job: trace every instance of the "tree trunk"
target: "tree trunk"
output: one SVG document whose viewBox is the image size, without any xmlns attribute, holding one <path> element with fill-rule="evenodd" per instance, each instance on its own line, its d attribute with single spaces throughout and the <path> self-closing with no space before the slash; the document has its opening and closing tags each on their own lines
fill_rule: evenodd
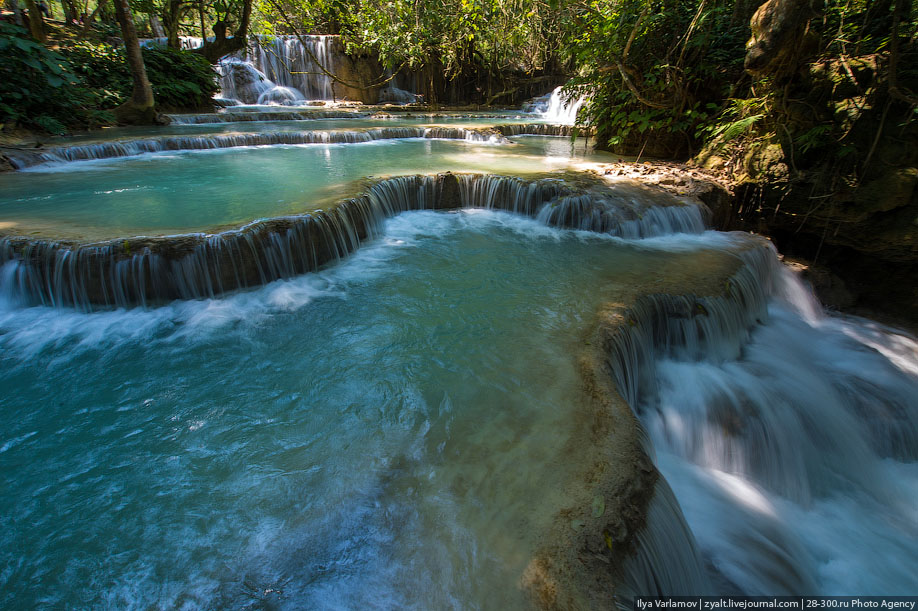
<svg viewBox="0 0 918 611">
<path fill-rule="evenodd" d="M 118 123 L 135 124 L 152 124 L 157 122 L 157 116 L 152 88 L 147 76 L 130 6 L 128 0 L 114 0 L 116 18 L 120 24 L 126 51 L 127 59 L 133 82 L 132 98 L 114 110 Z"/>
<path fill-rule="evenodd" d="M 180 49 L 179 32 L 182 12 L 182 0 L 168 0 L 163 9 L 162 20 L 162 24 L 165 29 L 167 40 L 167 46 L 171 48 Z"/>
<path fill-rule="evenodd" d="M 100 0 L 95 8 L 89 16 L 84 19 L 82 29 L 80 34 L 80 38 L 84 38 L 88 35 L 97 16 L 103 9 L 107 1 L 108 0 Z"/>
<path fill-rule="evenodd" d="M 19 7 L 18 0 L 7 0 L 10 8 L 14 15 L 14 22 L 21 27 L 25 27 L 25 21 L 23 17 L 21 8 Z"/>
<path fill-rule="evenodd" d="M 74 19 L 75 15 L 73 8 L 72 3 L 67 0 L 62 0 L 60 1 L 63 13 L 63 19 L 67 25 L 71 24 Z"/>
<path fill-rule="evenodd" d="M 205 39 L 202 47 L 192 50 L 202 55 L 212 63 L 216 63 L 223 57 L 243 49 L 246 45 L 252 5 L 252 0 L 244 0 L 243 11 L 239 27 L 231 38 L 227 38 L 226 33 L 227 27 L 225 22 L 219 21 L 212 26 L 215 36 L 213 43 Z"/>
<path fill-rule="evenodd" d="M 34 0 L 26 0 L 28 10 L 29 22 L 29 29 L 33 38 L 40 42 L 45 42 L 47 36 L 45 31 L 43 15 Z"/>
</svg>

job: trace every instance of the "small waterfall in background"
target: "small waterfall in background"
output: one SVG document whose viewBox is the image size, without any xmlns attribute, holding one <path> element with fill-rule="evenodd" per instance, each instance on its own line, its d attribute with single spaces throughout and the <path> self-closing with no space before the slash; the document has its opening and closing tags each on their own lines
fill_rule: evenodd
<svg viewBox="0 0 918 611">
<path fill-rule="evenodd" d="M 234 101 L 241 104 L 255 104 L 262 103 L 263 96 L 274 99 L 275 103 L 281 103 L 277 100 L 283 100 L 282 94 L 269 94 L 278 87 L 262 72 L 255 67 L 252 63 L 236 57 L 229 57 L 224 59 L 216 66 L 220 79 L 220 90 L 217 97 L 222 99 Z M 291 92 L 290 97 L 294 99 L 303 99 L 302 94 Z"/>
<path fill-rule="evenodd" d="M 284 35 L 272 37 L 251 36 L 246 51 L 222 59 L 217 66 L 220 82 L 220 91 L 216 97 L 229 103 L 295 106 L 312 100 L 325 101 L 343 97 L 335 94 L 333 80 L 326 72 L 337 74 L 343 50 L 336 48 L 338 37 L 329 35 Z M 194 49 L 203 45 L 203 39 L 198 37 L 180 37 L 181 49 Z M 147 47 L 166 47 L 167 38 L 142 39 L 141 45 Z M 391 93 L 392 101 L 407 102 L 410 93 L 397 90 Z"/>
<path fill-rule="evenodd" d="M 336 35 L 313 35 L 305 36 L 285 35 L 269 38 L 252 36 L 246 53 L 222 59 L 218 67 L 221 78 L 221 97 L 247 104 L 274 105 L 301 105 L 309 101 L 326 101 L 339 100 L 346 96 L 340 84 L 336 92 L 336 82 L 328 73 L 340 75 L 345 53 Z M 379 91 L 379 103 L 409 104 L 418 102 L 421 97 L 399 86 L 396 78 Z"/>
<path fill-rule="evenodd" d="M 241 104 L 293 106 L 304 105 L 311 101 L 332 101 L 344 98 L 343 91 L 335 92 L 335 82 L 327 73 L 338 74 L 344 54 L 336 35 L 282 35 L 272 37 L 250 36 L 246 51 L 223 58 L 217 66 L 220 88 L 216 97 L 224 106 Z M 539 116 L 549 123 L 560 125 L 574 125 L 579 111 L 588 99 L 587 93 L 571 99 L 558 88 L 524 105 L 524 110 Z M 379 90 L 379 103 L 408 104 L 423 102 L 423 97 L 409 90 L 400 78 L 395 78 Z M 204 43 L 201 37 L 180 37 L 181 49 L 199 48 Z M 141 46 L 166 46 L 167 38 L 142 39 Z"/>
<path fill-rule="evenodd" d="M 252 37 L 246 59 L 273 84 L 273 88 L 261 93 L 256 103 L 289 105 L 305 100 L 333 100 L 333 80 L 322 70 L 337 74 L 337 54 L 332 49 L 336 37 L 327 35 L 293 36 L 287 35 L 270 38 Z M 255 103 L 245 99 L 239 99 L 246 103 Z"/>
<path fill-rule="evenodd" d="M 570 100 L 567 95 L 562 93 L 563 87 L 559 86 L 551 92 L 533 100 L 523 107 L 525 111 L 539 115 L 550 123 L 562 125 L 574 125 L 579 111 L 589 97 L 586 93 Z"/>
<path fill-rule="evenodd" d="M 310 100 L 331 100 L 335 98 L 333 81 L 325 71 L 337 73 L 337 53 L 332 49 L 336 37 L 314 35 L 310 36 L 279 36 L 271 38 L 251 37 L 249 46 L 244 53 L 224 58 L 218 65 L 221 89 L 219 97 L 244 104 L 283 105 L 287 106 L 300 105 Z"/>
<path fill-rule="evenodd" d="M 204 39 L 200 37 L 179 36 L 179 40 L 180 48 L 184 50 L 190 50 L 202 47 Z M 141 39 L 140 46 L 148 48 L 155 47 L 168 47 L 168 38 L 164 37 L 155 38 Z"/>
</svg>

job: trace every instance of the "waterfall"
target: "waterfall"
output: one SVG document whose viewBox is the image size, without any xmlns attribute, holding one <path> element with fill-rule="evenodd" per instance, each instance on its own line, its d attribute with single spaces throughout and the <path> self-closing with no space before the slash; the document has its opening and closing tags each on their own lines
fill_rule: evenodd
<svg viewBox="0 0 918 611">
<path fill-rule="evenodd" d="M 646 526 L 636 534 L 637 552 L 624 563 L 624 577 L 617 593 L 619 608 L 633 608 L 633 598 L 637 596 L 698 595 L 709 595 L 714 593 L 693 535 L 683 516 L 677 500 L 666 480 L 659 478 L 646 513 Z"/>
<path fill-rule="evenodd" d="M 149 305 L 169 300 L 204 298 L 308 272 L 350 254 L 366 240 L 376 237 L 383 219 L 408 210 L 480 207 L 506 210 L 538 218 L 551 225 L 582 227 L 615 235 L 647 236 L 676 231 L 700 232 L 703 228 L 699 207 L 671 199 L 666 215 L 646 214 L 646 204 L 634 202 L 632 195 L 617 198 L 604 190 L 578 195 L 559 180 L 528 181 L 508 177 L 446 174 L 435 176 L 410 176 L 387 179 L 374 184 L 364 195 L 342 202 L 328 211 L 257 221 L 233 231 L 212 235 L 199 234 L 154 238 L 139 237 L 87 245 L 14 238 L 0 239 L 0 264 L 11 264 L 0 291 L 11 299 L 51 305 L 73 305 L 87 310 L 97 306 Z M 567 211 L 559 216 L 541 213 L 547 206 Z"/>
<path fill-rule="evenodd" d="M 23 169 L 47 163 L 57 163 L 128 157 L 165 151 L 207 150 L 251 146 L 350 143 L 412 138 L 443 139 L 496 144 L 506 144 L 510 136 L 535 135 L 570 136 L 572 127 L 538 124 L 508 124 L 485 128 L 437 127 L 389 127 L 361 130 L 313 130 L 224 134 L 197 136 L 167 136 L 126 140 L 114 140 L 97 143 L 49 147 L 42 149 L 11 151 L 6 155 L 15 169 Z M 214 121 L 305 120 L 320 118 L 353 117 L 351 113 L 330 111 L 253 112 L 176 116 L 180 121 L 189 124 Z M 664 210 L 647 209 L 650 215 L 669 214 Z M 584 226 L 579 228 L 605 232 L 605 229 L 592 229 Z"/>
<path fill-rule="evenodd" d="M 243 110 L 213 113 L 167 115 L 172 123 L 178 125 L 189 125 L 240 122 L 258 122 L 291 121 L 323 119 L 340 119 L 366 117 L 369 113 L 362 113 L 340 110 L 300 110 L 247 112 Z"/>
<path fill-rule="evenodd" d="M 329 73 L 337 74 L 342 53 L 336 36 L 320 35 L 301 36 L 286 35 L 272 37 L 256 36 L 250 37 L 247 49 L 240 55 L 229 56 L 221 60 L 218 65 L 220 92 L 216 97 L 248 104 L 295 105 L 310 100 L 331 100 L 335 97 L 333 81 L 310 56 L 310 52 Z M 194 49 L 203 45 L 203 38 L 182 36 L 179 40 L 182 49 Z M 141 47 L 166 47 L 167 38 L 141 39 Z"/>
<path fill-rule="evenodd" d="M 652 294 L 610 314 L 603 345 L 612 378 L 647 430 L 648 451 L 671 486 L 701 550 L 717 592 L 755 595 L 846 594 L 908 594 L 918 587 L 918 579 L 902 565 L 918 544 L 914 508 L 918 495 L 918 474 L 912 469 L 918 454 L 918 408 L 914 400 L 918 387 L 918 340 L 867 321 L 826 317 L 798 280 L 778 263 L 771 246 L 740 250 L 737 271 L 715 296 Z M 667 528 L 678 528 L 682 517 L 674 512 Z M 667 594 L 683 594 L 683 588 L 672 588 Z M 639 570 L 636 582 L 647 584 Z"/>
<path fill-rule="evenodd" d="M 170 136 L 48 148 L 41 151 L 25 151 L 20 154 L 14 153 L 9 156 L 11 162 L 17 170 L 45 163 L 56 163 L 126 157 L 165 151 L 207 150 L 250 146 L 355 143 L 408 138 L 446 139 L 496 143 L 507 142 L 498 131 L 486 128 L 387 127 L 357 131 L 298 131 L 266 132 L 243 134 L 228 134 L 208 136 Z"/>
<path fill-rule="evenodd" d="M 189 50 L 198 48 L 204 45 L 204 39 L 200 37 L 178 36 L 180 48 L 184 50 Z M 164 37 L 157 38 L 140 39 L 140 46 L 146 48 L 163 47 L 163 48 L 168 46 L 168 38 Z"/>
<path fill-rule="evenodd" d="M 239 58 L 232 56 L 222 59 L 216 68 L 219 76 L 220 90 L 216 97 L 244 103 L 259 103 L 259 99 L 273 89 L 275 85 L 265 74 L 250 63 Z"/>
<path fill-rule="evenodd" d="M 918 586 L 913 560 L 918 549 L 918 340 L 906 334 L 858 319 L 827 317 L 796 278 L 778 262 L 774 248 L 762 239 L 727 235 L 710 240 L 692 256 L 697 271 L 679 268 L 678 281 L 650 278 L 639 292 L 600 311 L 597 350 L 603 371 L 641 424 L 638 443 L 660 473 L 645 504 L 634 509 L 645 517 L 643 528 L 628 533 L 636 547 L 621 567 L 619 604 L 639 594 L 912 594 Z M 381 233 L 383 219 L 409 210 L 503 209 L 557 226 L 631 239 L 699 233 L 705 229 L 706 213 L 703 208 L 623 184 L 611 188 L 576 188 L 558 179 L 526 180 L 492 175 L 405 176 L 381 181 L 330 210 L 253 222 L 234 231 L 146 239 L 141 237 L 89 245 L 5 237 L 0 241 L 0 298 L 20 303 L 85 308 L 153 305 L 175 299 L 205 298 L 305 273 L 347 256 Z M 407 137 L 429 128 L 383 128 L 366 132 L 291 132 L 292 139 L 310 133 Z M 101 155 L 104 149 L 66 147 L 59 155 Z M 464 132 L 424 131 L 425 138 Z M 148 140 L 167 147 L 168 138 Z"/>
<path fill-rule="evenodd" d="M 502 125 L 495 127 L 505 136 L 531 135 L 548 136 L 571 137 L 575 132 L 581 135 L 589 135 L 589 128 L 576 129 L 573 125 L 545 124 L 536 123 L 534 124 L 510 124 Z"/>
<path fill-rule="evenodd" d="M 590 97 L 586 94 L 571 98 L 564 94 L 563 86 L 555 88 L 552 92 L 534 100 L 526 106 L 527 110 L 541 116 L 550 123 L 562 125 L 575 125 L 579 111 Z"/>
<path fill-rule="evenodd" d="M 254 110 L 243 108 L 238 108 L 231 111 L 193 114 L 177 114 L 167 115 L 172 124 L 181 125 L 238 122 L 257 122 L 290 121 L 320 119 L 359 118 L 371 117 L 381 120 L 398 120 L 398 116 L 371 115 L 371 113 L 351 110 L 302 109 L 280 110 Z M 570 136 L 573 131 L 571 127 L 540 124 L 532 124 L 518 125 L 512 124 L 495 126 L 507 136 L 524 135 Z M 422 114 L 412 113 L 412 118 L 427 118 L 432 120 L 443 119 L 443 114 Z M 463 114 L 450 114 L 449 119 L 481 118 L 481 115 Z M 496 120 L 501 118 L 508 119 L 516 119 L 516 115 L 501 115 L 490 117 Z"/>
<path fill-rule="evenodd" d="M 295 105 L 310 100 L 331 100 L 344 97 L 340 91 L 336 95 L 334 81 L 327 73 L 338 74 L 342 53 L 336 36 L 320 35 L 301 36 L 286 35 L 270 37 L 251 37 L 247 48 L 243 54 L 222 59 L 219 65 L 221 92 L 219 97 L 236 100 L 246 104 L 262 104 Z"/>
<path fill-rule="evenodd" d="M 322 67 L 333 74 L 338 72 L 337 55 L 333 47 L 336 37 L 324 35 L 310 36 L 276 36 L 269 40 L 260 37 L 253 40 L 254 44 L 250 47 L 248 56 L 256 68 L 261 71 L 278 86 L 285 87 L 298 91 L 303 99 L 326 100 L 333 100 L 333 80 L 322 71 Z M 319 65 L 310 57 L 310 53 L 318 60 Z"/>
</svg>

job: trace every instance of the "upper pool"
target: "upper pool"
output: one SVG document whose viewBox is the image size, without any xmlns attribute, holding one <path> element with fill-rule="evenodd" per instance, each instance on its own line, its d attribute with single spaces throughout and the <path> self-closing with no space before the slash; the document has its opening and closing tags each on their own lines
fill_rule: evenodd
<svg viewBox="0 0 918 611">
<path fill-rule="evenodd" d="M 355 114 L 351 117 L 319 118 L 291 120 L 258 120 L 187 123 L 176 122 L 167 126 L 149 126 L 115 127 L 53 139 L 47 144 L 53 146 L 138 138 L 173 136 L 186 136 L 237 133 L 257 133 L 308 130 L 355 130 L 385 127 L 417 126 L 478 128 L 499 125 L 545 123 L 544 119 L 538 115 L 524 114 L 508 114 L 426 113 L 385 113 L 372 116 L 365 113 Z M 232 118 L 233 114 L 212 113 L 213 118 Z M 256 116 L 260 113 L 243 113 L 235 113 L 235 116 Z M 268 113 L 260 114 L 274 116 Z"/>
<path fill-rule="evenodd" d="M 514 138 L 512 144 L 493 144 L 454 140 L 408 139 L 361 143 L 247 147 L 199 151 L 162 152 L 130 157 L 40 166 L 27 171 L 0 174 L 0 233 L 79 240 L 97 240 L 138 235 L 165 235 L 230 228 L 257 219 L 307 212 L 324 206 L 356 192 L 359 181 L 367 177 L 442 172 L 481 172 L 527 176 L 583 168 L 590 164 L 617 159 L 609 154 L 591 152 L 582 141 L 573 146 L 568 138 L 525 136 Z"/>
</svg>

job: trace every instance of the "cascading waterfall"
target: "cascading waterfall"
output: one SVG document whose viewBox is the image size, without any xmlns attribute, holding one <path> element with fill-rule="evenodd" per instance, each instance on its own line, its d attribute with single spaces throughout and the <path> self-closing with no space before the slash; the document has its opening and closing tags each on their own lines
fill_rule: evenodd
<svg viewBox="0 0 918 611">
<path fill-rule="evenodd" d="M 217 65 L 220 87 L 217 97 L 241 103 L 256 104 L 266 94 L 275 88 L 275 84 L 262 72 L 250 63 L 242 59 L 233 56 L 222 59 Z"/>
<path fill-rule="evenodd" d="M 236 100 L 246 104 L 263 104 L 296 105 L 309 100 L 331 100 L 342 97 L 334 93 L 334 81 L 327 73 L 337 74 L 340 53 L 335 36 L 320 35 L 300 36 L 285 35 L 268 38 L 262 37 L 251 37 L 243 56 L 230 57 L 221 61 L 219 67 L 221 92 L 219 97 Z"/>
<path fill-rule="evenodd" d="M 14 153 L 8 156 L 15 168 L 22 169 L 45 163 L 56 163 L 126 157 L 166 151 L 208 150 L 252 146 L 347 143 L 358 143 L 382 140 L 417 138 L 461 140 L 473 142 L 507 142 L 498 131 L 486 128 L 473 129 L 436 127 L 388 127 L 359 131 L 291 131 L 203 136 L 170 136 L 122 141 L 110 141 L 92 144 L 51 147 L 40 152 L 26 151 L 20 154 Z"/>
<path fill-rule="evenodd" d="M 628 196 L 618 198 L 605 192 L 575 196 L 560 180 L 527 181 L 511 177 L 446 174 L 437 176 L 411 176 L 388 179 L 375 184 L 365 195 L 341 203 L 328 211 L 254 222 L 240 229 L 211 236 L 201 234 L 159 238 L 134 238 L 96 245 L 78 245 L 13 238 L 0 239 L 0 263 L 14 267 L 0 291 L 19 301 L 82 307 L 146 305 L 174 299 L 205 298 L 240 288 L 256 286 L 317 269 L 354 251 L 364 240 L 377 236 L 381 221 L 402 211 L 411 210 L 483 207 L 507 210 L 540 219 L 553 226 L 574 227 L 624 236 L 646 236 L 683 231 L 697 233 L 705 229 L 699 207 L 670 200 L 668 212 L 647 214 L 647 205 Z"/>
<path fill-rule="evenodd" d="M 915 339 L 862 320 L 807 319 L 805 307 L 788 299 L 784 288 L 796 280 L 785 277 L 769 307 L 771 323 L 756 330 L 739 359 L 688 362 L 669 358 L 658 366 L 660 392 L 643 403 L 642 413 L 660 456 L 663 471 L 671 471 L 690 521 L 713 565 L 736 590 L 747 593 L 785 593 L 912 594 L 918 586 L 917 576 L 902 563 L 918 545 L 914 508 L 916 499 L 915 457 L 918 446 L 918 415 L 914 399 L 918 384 L 914 371 L 902 367 L 902 362 L 918 355 Z M 730 517 L 715 525 L 704 516 L 725 512 Z"/>
<path fill-rule="evenodd" d="M 774 249 L 766 242 L 727 234 L 703 245 L 726 252 L 734 266 L 720 285 L 689 294 L 643 293 L 612 312 L 602 346 L 606 366 L 619 392 L 640 419 L 646 451 L 661 473 L 646 511 L 646 526 L 634 535 L 638 550 L 625 564 L 619 602 L 645 594 L 912 594 L 918 586 L 912 566 L 917 548 L 918 459 L 918 342 L 905 334 L 863 321 L 826 317 L 798 281 L 778 262 Z M 345 257 L 379 234 L 384 220 L 405 211 L 487 208 L 511 211 L 551 226 L 603 233 L 627 240 L 688 233 L 701 242 L 707 218 L 705 208 L 623 185 L 608 189 L 577 190 L 558 179 L 530 180 L 489 175 L 449 175 L 396 177 L 375 183 L 366 193 L 322 212 L 256 221 L 232 232 L 132 239 L 86 245 L 15 238 L 0 239 L 0 292 L 5 302 L 79 307 L 153 305 L 169 300 L 206 298 L 308 272 Z M 167 150 L 417 137 L 494 138 L 492 131 L 411 127 L 349 132 L 304 132 L 160 138 L 45 150 L 40 162 L 103 158 Z M 528 126 L 500 126 L 495 133 L 517 132 Z"/>
<path fill-rule="evenodd" d="M 345 98 L 345 92 L 340 85 L 337 91 L 335 79 L 330 74 L 340 74 L 345 56 L 343 46 L 335 35 L 281 35 L 277 36 L 250 36 L 245 50 L 222 59 L 217 66 L 220 90 L 216 97 L 223 105 L 246 104 L 296 106 L 307 104 L 311 101 L 330 101 Z M 419 96 L 392 83 L 379 91 L 379 101 L 400 104 L 417 103 Z M 200 47 L 204 39 L 192 37 L 180 37 L 181 49 L 192 49 Z M 142 46 L 166 46 L 167 38 L 142 39 Z"/>
<path fill-rule="evenodd" d="M 171 123 L 177 125 L 189 125 L 240 122 L 260 122 L 293 121 L 319 119 L 336 119 L 372 117 L 379 120 L 398 119 L 398 115 L 372 115 L 368 112 L 349 110 L 302 109 L 292 110 L 278 110 L 248 109 L 244 107 L 228 111 L 215 113 L 183 114 L 167 115 Z M 524 134 L 566 136 L 571 135 L 571 127 L 542 124 L 525 124 L 518 127 L 523 130 L 515 134 L 516 125 L 501 125 L 495 127 L 505 131 L 507 136 Z M 411 117 L 435 120 L 443 119 L 443 115 L 435 113 L 412 113 Z M 482 115 L 451 113 L 448 118 L 455 119 L 480 118 Z M 519 115 L 507 114 L 505 115 L 488 115 L 492 119 L 518 119 Z"/>
<path fill-rule="evenodd" d="M 505 136 L 533 135 L 546 136 L 570 137 L 575 133 L 575 128 L 571 125 L 549 124 L 529 124 L 511 124 L 496 126 L 496 128 Z M 588 135 L 588 129 L 581 129 L 576 130 L 579 135 Z"/>
<path fill-rule="evenodd" d="M 110 140 L 105 142 L 50 147 L 32 150 L 11 151 L 6 155 L 15 169 L 20 170 L 42 164 L 117 158 L 169 151 L 194 151 L 254 146 L 312 144 L 347 144 L 408 138 L 425 138 L 439 140 L 465 140 L 471 142 L 489 142 L 495 144 L 508 144 L 508 137 L 525 135 L 542 136 L 570 136 L 572 127 L 561 125 L 547 125 L 529 123 L 500 125 L 478 128 L 450 127 L 388 127 L 360 130 L 315 130 L 222 134 L 207 136 L 166 136 L 128 140 Z M 219 117 L 229 121 L 288 120 L 306 120 L 320 118 L 336 118 L 340 114 L 347 118 L 354 116 L 346 113 L 323 113 L 321 117 L 308 111 L 302 113 L 225 113 L 218 115 L 190 115 L 185 118 L 189 123 L 200 117 L 203 124 Z"/>
<path fill-rule="evenodd" d="M 778 264 L 771 249 L 761 248 L 740 252 L 743 264 L 718 297 L 650 295 L 631 307 L 605 345 L 619 391 L 635 409 L 648 433 L 648 450 L 673 489 L 711 571 L 693 590 L 752 595 L 851 594 L 907 594 L 915 592 L 918 580 L 903 564 L 918 544 L 914 507 L 918 494 L 918 474 L 914 469 L 918 448 L 918 409 L 913 398 L 918 390 L 918 341 L 903 334 L 865 321 L 828 318 L 791 273 Z M 663 556 L 636 563 L 635 593 L 649 593 L 639 567 L 664 562 Z M 684 594 L 686 588 L 650 589 L 651 593 Z M 667 528 L 678 527 L 682 516 L 672 514 Z"/>
<path fill-rule="evenodd" d="M 632 609 L 635 596 L 663 596 L 677 594 L 683 596 L 710 595 L 715 593 L 706 572 L 702 558 L 690 529 L 683 516 L 677 500 L 666 480 L 659 478 L 646 513 L 646 525 L 637 535 L 637 552 L 625 561 L 623 582 L 617 592 L 619 608 Z"/>
<path fill-rule="evenodd" d="M 265 74 L 278 87 L 284 87 L 297 92 L 304 99 L 327 100 L 333 99 L 333 81 L 321 68 L 334 74 L 338 72 L 337 56 L 333 47 L 337 37 L 322 35 L 310 36 L 276 36 L 269 40 L 255 39 L 247 55 L 256 68 Z M 318 60 L 318 64 L 311 58 L 310 53 Z"/>
<path fill-rule="evenodd" d="M 253 146 L 350 143 L 358 143 L 382 140 L 418 138 L 452 140 L 499 144 L 508 144 L 508 137 L 524 135 L 569 136 L 571 132 L 568 126 L 532 124 L 509 124 L 482 128 L 440 127 L 390 127 L 360 130 L 313 130 L 224 134 L 201 136 L 167 136 L 126 140 L 113 140 L 97 143 L 49 147 L 35 150 L 10 151 L 7 156 L 14 168 L 23 169 L 46 163 L 57 163 L 127 157 L 166 151 L 208 150 Z M 268 120 L 262 114 L 274 117 L 276 113 L 226 113 L 222 115 L 189 115 L 189 124 L 195 118 L 201 118 L 203 123 L 217 116 L 230 120 Z M 319 118 L 314 113 L 293 113 L 294 119 L 284 113 L 276 120 L 305 120 Z M 323 118 L 336 118 L 335 113 L 328 113 L 333 116 Z M 348 118 L 354 115 L 339 113 Z"/>
<path fill-rule="evenodd" d="M 198 48 L 203 45 L 204 39 L 200 37 L 182 36 L 178 37 L 180 48 L 184 50 L 189 50 Z M 167 47 L 168 43 L 168 38 L 164 37 L 155 38 L 141 39 L 140 42 L 141 47 Z"/>
<path fill-rule="evenodd" d="M 238 110 L 215 113 L 185 114 L 179 115 L 168 115 L 171 122 L 176 125 L 193 125 L 240 122 L 259 122 L 292 121 L 323 119 L 341 119 L 366 117 L 369 113 L 361 113 L 339 110 L 313 110 L 270 111 L 248 112 Z"/>
<path fill-rule="evenodd" d="M 563 93 L 563 86 L 555 88 L 552 92 L 536 99 L 528 105 L 528 111 L 539 115 L 553 124 L 568 125 L 574 125 L 581 107 L 585 104 L 589 96 L 585 94 L 572 98 Z"/>
</svg>

